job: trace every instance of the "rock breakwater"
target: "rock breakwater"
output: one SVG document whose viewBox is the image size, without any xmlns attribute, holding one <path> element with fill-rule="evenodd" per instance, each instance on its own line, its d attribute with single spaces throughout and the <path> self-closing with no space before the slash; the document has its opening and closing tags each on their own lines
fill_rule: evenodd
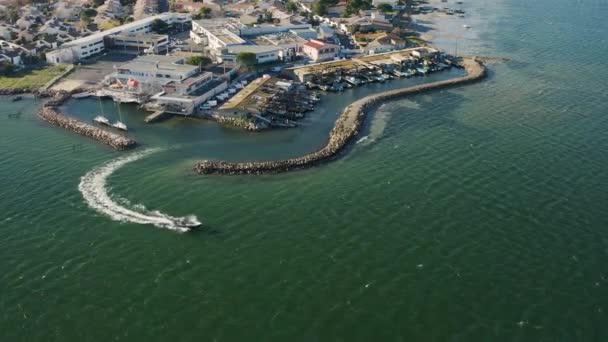
<svg viewBox="0 0 608 342">
<path fill-rule="evenodd" d="M 305 156 L 276 161 L 232 162 L 209 160 L 200 161 L 194 167 L 195 172 L 202 174 L 211 174 L 215 173 L 228 174 L 253 174 L 285 172 L 314 166 L 328 161 L 337 156 L 358 133 L 367 112 L 383 102 L 430 90 L 474 82 L 483 79 L 486 75 L 486 68 L 474 58 L 464 58 L 461 65 L 468 71 L 465 76 L 448 80 L 429 83 L 367 96 L 354 102 L 345 109 L 336 121 L 334 127 L 330 133 L 328 142 L 324 147 Z"/>
<path fill-rule="evenodd" d="M 72 95 L 68 92 L 61 91 L 54 93 L 51 99 L 45 103 L 38 113 L 41 118 L 55 126 L 63 128 L 73 132 L 99 141 L 112 147 L 117 150 L 125 150 L 137 146 L 135 141 L 115 133 L 109 132 L 93 126 L 84 123 L 78 120 L 63 115 L 57 108 L 67 100 Z"/>
</svg>

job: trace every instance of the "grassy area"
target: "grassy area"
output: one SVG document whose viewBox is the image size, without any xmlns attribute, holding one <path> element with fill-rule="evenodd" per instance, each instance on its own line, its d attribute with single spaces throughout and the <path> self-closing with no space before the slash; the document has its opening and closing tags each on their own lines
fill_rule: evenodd
<svg viewBox="0 0 608 342">
<path fill-rule="evenodd" d="M 8 76 L 0 76 L 0 89 L 21 89 L 25 88 L 33 90 L 42 87 L 52 79 L 65 71 L 67 67 L 62 65 L 56 65 L 41 69 L 27 69 L 16 72 L 14 75 Z"/>
</svg>

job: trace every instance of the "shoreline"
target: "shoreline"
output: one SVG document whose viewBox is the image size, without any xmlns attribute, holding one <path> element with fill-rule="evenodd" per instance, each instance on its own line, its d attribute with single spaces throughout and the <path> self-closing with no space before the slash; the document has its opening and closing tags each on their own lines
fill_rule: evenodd
<svg viewBox="0 0 608 342">
<path fill-rule="evenodd" d="M 338 156 L 353 138 L 357 136 L 368 112 L 381 102 L 393 100 L 421 92 L 474 82 L 485 78 L 487 74 L 485 66 L 473 56 L 462 59 L 461 65 L 468 73 L 464 76 L 447 80 L 418 85 L 367 96 L 352 103 L 346 107 L 336 121 L 334 126 L 330 133 L 327 144 L 320 149 L 303 156 L 288 159 L 273 161 L 241 162 L 230 162 L 214 160 L 203 160 L 194 165 L 194 171 L 199 174 L 253 174 L 280 173 L 312 167 L 329 161 Z"/>
</svg>

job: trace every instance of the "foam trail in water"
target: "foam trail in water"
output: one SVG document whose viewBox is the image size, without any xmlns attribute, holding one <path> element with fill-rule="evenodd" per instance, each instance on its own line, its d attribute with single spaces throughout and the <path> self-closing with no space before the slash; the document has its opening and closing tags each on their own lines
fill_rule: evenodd
<svg viewBox="0 0 608 342">
<path fill-rule="evenodd" d="M 109 195 L 106 189 L 106 180 L 111 174 L 123 166 L 129 163 L 140 159 L 152 153 L 158 151 L 158 149 L 149 149 L 144 151 L 135 153 L 115 159 L 101 166 L 90 171 L 82 177 L 79 186 L 79 190 L 82 194 L 87 204 L 92 208 L 116 221 L 129 222 L 141 224 L 150 224 L 160 227 L 182 232 L 188 231 L 193 226 L 201 225 L 196 216 L 190 215 L 183 217 L 175 217 L 156 211 L 151 211 L 147 209 L 142 205 L 129 205 L 129 201 L 118 198 L 114 201 Z M 131 208 L 124 207 L 116 201 L 123 203 Z"/>
</svg>

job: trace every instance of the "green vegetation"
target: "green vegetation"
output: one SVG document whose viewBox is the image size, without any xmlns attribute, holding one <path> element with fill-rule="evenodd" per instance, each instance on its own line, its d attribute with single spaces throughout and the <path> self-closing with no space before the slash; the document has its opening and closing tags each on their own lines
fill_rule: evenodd
<svg viewBox="0 0 608 342">
<path fill-rule="evenodd" d="M 202 7 L 197 14 L 196 13 L 193 17 L 194 20 L 204 19 L 202 18 L 207 19 L 211 18 L 211 14 L 212 12 L 211 8 L 207 7 Z"/>
<path fill-rule="evenodd" d="M 345 14 L 348 15 L 357 14 L 359 11 L 364 10 L 368 10 L 372 8 L 372 1 L 370 0 L 349 0 L 346 5 Z"/>
<path fill-rule="evenodd" d="M 260 24 L 265 22 L 270 23 L 271 23 L 275 20 L 274 19 L 271 11 L 265 10 L 264 10 L 263 14 L 259 14 L 258 18 L 257 19 L 257 23 Z"/>
<path fill-rule="evenodd" d="M 0 76 L 0 89 L 28 89 L 35 90 L 47 84 L 50 80 L 66 71 L 66 66 L 61 65 L 57 65 L 37 70 L 24 70 L 13 72 L 8 76 Z"/>
<path fill-rule="evenodd" d="M 296 13 L 298 9 L 298 8 L 295 2 L 291 0 L 289 0 L 286 5 L 286 8 L 288 12 L 292 13 Z"/>
<path fill-rule="evenodd" d="M 255 54 L 254 53 L 246 52 L 241 52 L 237 54 L 236 59 L 238 63 L 248 68 L 249 68 L 256 64 L 257 63 L 257 59 Z"/>
<path fill-rule="evenodd" d="M 192 65 L 199 66 L 203 68 L 207 66 L 212 63 L 212 61 L 209 57 L 203 56 L 191 56 L 186 59 L 186 64 Z"/>
<path fill-rule="evenodd" d="M 107 30 L 121 25 L 120 21 L 116 20 L 108 20 L 103 22 L 99 25 L 99 28 L 102 30 Z"/>
<path fill-rule="evenodd" d="M 169 26 L 166 22 L 160 19 L 155 19 L 151 24 L 151 30 L 156 33 L 159 34 L 165 34 L 168 32 Z"/>
<path fill-rule="evenodd" d="M 382 3 L 377 6 L 377 9 L 383 13 L 393 12 L 393 8 L 390 4 L 384 3 Z"/>
</svg>

